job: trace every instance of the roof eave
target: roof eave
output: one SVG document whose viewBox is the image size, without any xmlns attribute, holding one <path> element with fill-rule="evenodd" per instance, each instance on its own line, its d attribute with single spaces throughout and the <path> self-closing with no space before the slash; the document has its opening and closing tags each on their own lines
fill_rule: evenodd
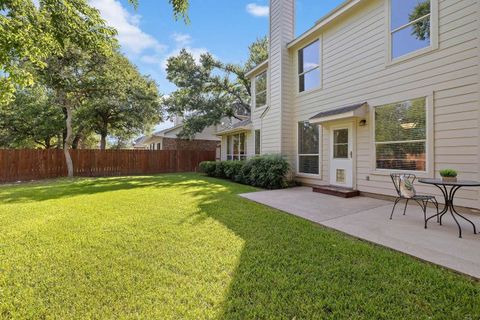
<svg viewBox="0 0 480 320">
<path fill-rule="evenodd" d="M 268 59 L 258 65 L 254 68 L 246 73 L 245 76 L 248 78 L 250 78 L 262 71 L 268 67 L 268 63 L 269 61 Z"/>
<path fill-rule="evenodd" d="M 314 26 L 289 43 L 287 44 L 287 48 L 291 48 L 295 46 L 308 37 L 328 24 L 333 21 L 341 15 L 349 10 L 359 3 L 364 0 L 347 0 L 334 9 L 328 14 L 316 22 Z"/>
</svg>

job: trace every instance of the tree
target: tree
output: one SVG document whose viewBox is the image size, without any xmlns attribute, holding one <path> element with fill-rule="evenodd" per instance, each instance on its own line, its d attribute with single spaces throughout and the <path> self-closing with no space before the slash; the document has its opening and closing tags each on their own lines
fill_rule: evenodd
<svg viewBox="0 0 480 320">
<path fill-rule="evenodd" d="M 108 50 L 111 45 L 115 30 L 107 26 L 96 9 L 88 5 L 88 0 L 40 0 L 37 7 L 32 0 L 12 0 L 0 2 L 0 59 L 0 69 L 4 75 L 0 81 L 0 105 L 12 99 L 17 85 L 22 86 L 31 85 L 34 81 L 33 75 L 29 70 L 22 67 L 26 61 L 41 69 L 46 66 L 45 60 L 52 55 L 62 55 L 66 44 L 73 44 L 83 49 Z"/>
<path fill-rule="evenodd" d="M 167 79 L 176 85 L 178 89 L 164 99 L 164 105 L 168 114 L 172 117 L 181 116 L 185 118 L 184 125 L 180 136 L 186 138 L 192 137 L 196 133 L 200 132 L 206 127 L 219 124 L 224 117 L 241 119 L 240 115 L 248 115 L 250 111 L 250 102 L 251 96 L 249 79 L 244 75 L 251 69 L 268 58 L 268 42 L 267 38 L 261 38 L 254 42 L 249 48 L 250 53 L 249 58 L 244 65 L 226 64 L 216 59 L 210 54 L 203 54 L 197 62 L 187 50 L 183 50 L 176 56 L 167 60 Z"/>
<path fill-rule="evenodd" d="M 73 135 L 73 122 L 74 112 L 84 105 L 87 98 L 95 93 L 100 87 L 95 76 L 96 69 L 102 66 L 105 62 L 108 56 L 99 52 L 89 52 L 73 45 L 69 45 L 62 55 L 56 55 L 49 57 L 46 61 L 46 67 L 38 71 L 44 84 L 52 90 L 55 94 L 55 103 L 62 106 L 65 111 L 65 125 L 66 131 L 63 148 L 67 165 L 68 176 L 73 177 L 73 163 L 69 151 L 72 145 Z"/>
<path fill-rule="evenodd" d="M 161 120 L 161 113 L 160 96 L 155 82 L 151 79 L 140 74 L 136 67 L 129 62 L 126 58 L 118 52 L 108 58 L 104 64 L 96 68 L 95 73 L 97 90 L 95 90 L 77 114 L 78 118 L 82 119 L 88 128 L 100 135 L 100 148 L 105 150 L 107 136 L 112 135 L 124 139 L 140 133 Z"/>
<path fill-rule="evenodd" d="M 98 10 L 90 6 L 87 0 L 39 0 L 37 6 L 33 0 L 9 0 L 0 2 L 0 74 L 4 75 L 0 79 L 0 104 L 4 104 L 13 99 L 13 94 L 18 86 L 22 87 L 33 84 L 34 78 L 30 72 L 22 68 L 22 63 L 27 61 L 39 68 L 47 66 L 45 60 L 51 55 L 61 55 L 65 48 L 65 44 L 72 44 L 82 49 L 109 50 L 112 43 L 112 37 L 116 32 L 113 28 L 107 27 Z M 187 11 L 189 6 L 189 0 L 169 0 L 176 19 L 182 18 L 188 23 Z M 137 5 L 137 0 L 129 0 L 132 4 Z"/>
<path fill-rule="evenodd" d="M 0 109 L 0 130 L 4 131 L 0 138 L 0 146 L 10 148 L 22 148 L 37 147 L 49 149 L 61 145 L 62 139 L 62 133 L 64 125 L 64 116 L 61 108 L 54 104 L 52 93 L 44 86 L 40 85 L 36 85 L 32 87 L 19 90 L 16 93 L 15 98 L 12 102 Z"/>
</svg>

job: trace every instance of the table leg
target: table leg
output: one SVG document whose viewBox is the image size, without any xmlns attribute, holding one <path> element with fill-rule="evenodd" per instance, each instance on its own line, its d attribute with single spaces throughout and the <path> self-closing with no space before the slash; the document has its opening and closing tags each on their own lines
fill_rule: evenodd
<svg viewBox="0 0 480 320">
<path fill-rule="evenodd" d="M 436 185 L 441 191 L 444 197 L 445 204 L 444 207 L 441 212 L 438 212 L 437 210 L 437 214 L 431 216 L 425 220 L 425 229 L 427 229 L 427 222 L 431 219 L 437 217 L 437 218 L 440 217 L 439 221 L 441 226 L 441 219 L 446 212 L 447 214 L 449 206 L 448 205 L 448 192 L 444 186 L 443 190 L 440 186 Z"/>
<path fill-rule="evenodd" d="M 453 216 L 453 213 L 453 212 L 471 224 L 473 226 L 474 234 L 477 234 L 475 224 L 470 220 L 464 216 L 458 213 L 455 208 L 453 202 L 454 197 L 456 192 L 461 187 L 457 187 L 451 194 L 452 194 L 452 198 L 450 200 L 450 210 Z M 461 231 L 460 233 L 460 238 L 461 236 Z M 452 190 L 454 189 L 453 187 Z M 453 211 L 452 213 L 452 209 Z M 458 225 L 458 222 L 457 223 Z"/>
</svg>

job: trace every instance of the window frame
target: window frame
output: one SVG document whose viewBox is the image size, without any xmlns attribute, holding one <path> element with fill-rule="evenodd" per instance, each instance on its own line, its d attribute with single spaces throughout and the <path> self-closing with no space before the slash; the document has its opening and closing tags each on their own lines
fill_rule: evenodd
<svg viewBox="0 0 480 320">
<path fill-rule="evenodd" d="M 300 123 L 309 122 L 307 119 L 303 121 L 297 121 L 296 134 L 296 138 L 295 136 L 296 142 L 296 176 L 301 177 L 311 177 L 318 179 L 322 179 L 322 158 L 323 154 L 322 150 L 323 142 L 323 127 L 318 124 L 310 124 L 314 126 L 318 126 L 318 154 L 301 154 L 299 151 L 299 133 L 298 127 Z M 318 174 L 300 172 L 300 156 L 318 156 L 318 164 L 319 170 Z"/>
<path fill-rule="evenodd" d="M 430 14 L 430 45 L 424 48 L 419 49 L 408 53 L 396 58 L 392 57 L 393 52 L 392 48 L 393 44 L 392 40 L 392 36 L 394 32 L 402 30 L 406 28 L 412 24 L 426 17 L 426 15 L 416 20 L 391 30 L 391 12 L 392 8 L 391 3 L 392 0 L 386 0 L 385 3 L 386 29 L 387 46 L 386 51 L 386 65 L 388 66 L 403 62 L 438 49 L 438 35 L 439 31 L 438 22 L 438 0 L 430 0 L 431 9 Z"/>
<path fill-rule="evenodd" d="M 247 158 L 247 134 L 244 132 L 240 132 L 236 133 L 230 134 L 226 136 L 227 141 L 226 142 L 227 146 L 226 147 L 226 159 L 229 160 L 239 161 L 246 160 Z M 234 142 L 233 140 L 234 136 L 238 137 L 239 145 L 238 152 L 236 155 L 234 152 L 235 147 L 234 146 Z M 241 147 L 241 135 L 244 135 L 243 154 L 240 153 Z"/>
<path fill-rule="evenodd" d="M 296 51 L 296 79 L 297 77 L 296 84 L 296 94 L 301 95 L 316 91 L 323 87 L 323 40 L 321 35 L 319 37 L 311 41 L 307 44 L 303 46 Z M 301 73 L 299 69 L 299 55 L 302 50 L 306 48 L 315 43 L 318 42 L 319 46 L 318 54 L 319 56 L 319 62 L 317 66 Z M 319 82 L 318 86 L 312 88 L 307 90 L 300 91 L 300 77 L 317 69 L 318 69 L 320 74 L 319 75 Z"/>
<path fill-rule="evenodd" d="M 261 72 L 254 78 L 254 107 L 255 109 L 259 108 L 258 109 L 266 107 L 268 104 L 268 93 L 267 95 L 268 87 L 268 74 L 267 70 L 265 70 Z M 261 91 L 262 92 L 257 92 L 257 79 L 261 76 L 262 76 L 265 75 L 265 81 L 266 87 L 265 85 L 265 90 Z M 262 94 L 265 93 L 265 104 L 263 105 L 257 105 L 257 96 L 260 94 Z"/>
<path fill-rule="evenodd" d="M 434 178 L 434 162 L 435 158 L 434 149 L 434 136 L 433 99 L 434 92 L 424 92 L 413 96 L 397 95 L 387 98 L 377 100 L 370 103 L 370 117 L 371 128 L 370 132 L 371 152 L 371 170 L 370 174 L 375 175 L 387 176 L 391 173 L 403 173 L 401 172 L 414 173 L 417 177 L 430 178 Z M 425 148 L 426 154 L 426 171 L 387 169 L 377 168 L 376 161 L 375 116 L 375 108 L 390 104 L 402 102 L 410 100 L 420 99 L 421 98 L 425 98 L 426 120 L 426 144 Z"/>
</svg>

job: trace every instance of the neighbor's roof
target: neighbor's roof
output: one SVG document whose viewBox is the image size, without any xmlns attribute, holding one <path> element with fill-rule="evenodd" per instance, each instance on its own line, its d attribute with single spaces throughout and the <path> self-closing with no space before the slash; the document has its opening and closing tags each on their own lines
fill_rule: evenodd
<svg viewBox="0 0 480 320">
<path fill-rule="evenodd" d="M 153 133 L 152 136 L 159 136 L 159 137 L 163 136 L 167 133 L 171 131 L 175 130 L 182 127 L 183 125 L 184 124 L 180 124 L 169 128 L 158 131 Z"/>
<path fill-rule="evenodd" d="M 349 10 L 364 0 L 347 0 L 341 4 L 334 9 L 326 15 L 316 22 L 316 24 L 311 28 L 289 43 L 287 46 L 289 48 L 293 47 L 313 33 L 319 30 Z"/>
</svg>

